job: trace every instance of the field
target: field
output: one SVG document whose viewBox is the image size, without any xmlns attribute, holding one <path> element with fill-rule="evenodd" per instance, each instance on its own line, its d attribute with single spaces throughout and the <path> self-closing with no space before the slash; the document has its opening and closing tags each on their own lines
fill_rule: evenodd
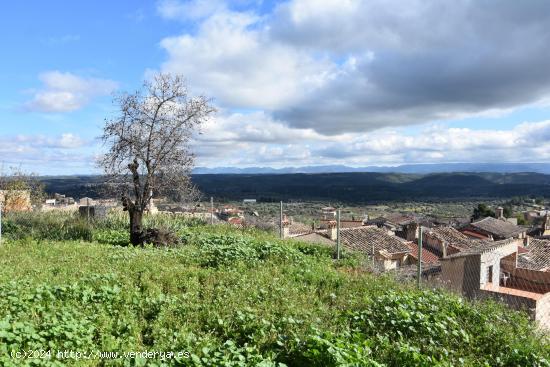
<svg viewBox="0 0 550 367">
<path fill-rule="evenodd" d="M 148 225 L 169 228 L 181 237 L 181 244 L 175 248 L 127 247 L 126 218 L 117 216 L 91 224 L 69 215 L 26 214 L 8 217 L 4 222 L 4 240 L 0 249 L 0 365 L 89 366 L 467 366 L 550 366 L 550 347 L 548 336 L 540 333 L 524 314 L 494 303 L 471 303 L 441 290 L 418 290 L 414 285 L 396 281 L 390 276 L 377 276 L 370 273 L 361 255 L 348 253 L 339 261 L 333 260 L 331 248 L 279 240 L 264 231 L 232 229 L 226 226 L 207 226 L 199 222 L 186 222 L 159 216 L 147 219 Z M 180 356 L 165 355 L 165 360 L 122 352 L 182 352 Z M 25 351 L 42 351 L 32 356 L 44 358 L 24 359 Z"/>
</svg>

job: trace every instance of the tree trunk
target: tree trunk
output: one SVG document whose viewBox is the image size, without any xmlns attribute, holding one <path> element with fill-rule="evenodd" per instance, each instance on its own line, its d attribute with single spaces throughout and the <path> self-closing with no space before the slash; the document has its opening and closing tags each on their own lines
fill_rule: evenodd
<svg viewBox="0 0 550 367">
<path fill-rule="evenodd" d="M 138 210 L 134 209 L 129 211 L 130 219 L 130 242 L 135 246 L 142 245 L 143 234 L 142 223 L 143 216 L 143 212 Z"/>
</svg>

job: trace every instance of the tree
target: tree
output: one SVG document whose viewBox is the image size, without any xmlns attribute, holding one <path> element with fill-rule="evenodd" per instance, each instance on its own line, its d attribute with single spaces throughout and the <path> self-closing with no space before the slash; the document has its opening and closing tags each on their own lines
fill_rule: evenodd
<svg viewBox="0 0 550 367">
<path fill-rule="evenodd" d="M 490 209 L 486 204 L 482 203 L 481 203 L 475 208 L 474 209 L 473 214 L 471 218 L 472 220 L 476 220 L 482 218 L 489 217 L 493 217 L 495 216 L 495 212 Z"/>
<path fill-rule="evenodd" d="M 503 215 L 505 218 L 509 218 L 513 217 L 513 209 L 512 205 L 508 204 L 504 204 L 503 207 Z"/>
<path fill-rule="evenodd" d="M 107 184 L 110 188 L 115 189 L 120 196 L 124 210 L 128 211 L 130 220 L 130 238 L 132 244 L 139 245 L 144 243 L 144 232 L 142 226 L 143 215 L 150 204 L 153 194 L 163 195 L 181 201 L 198 193 L 190 182 L 189 175 L 194 163 L 194 156 L 190 148 L 190 142 L 194 133 L 200 133 L 200 127 L 215 110 L 204 96 L 194 97 L 189 94 L 184 80 L 181 76 L 159 73 L 154 76 L 151 81 L 145 81 L 141 90 L 131 94 L 122 94 L 113 100 L 119 109 L 116 117 L 106 120 L 103 132 L 102 139 L 108 150 L 99 161 L 99 165 L 103 168 L 108 178 Z"/>
</svg>

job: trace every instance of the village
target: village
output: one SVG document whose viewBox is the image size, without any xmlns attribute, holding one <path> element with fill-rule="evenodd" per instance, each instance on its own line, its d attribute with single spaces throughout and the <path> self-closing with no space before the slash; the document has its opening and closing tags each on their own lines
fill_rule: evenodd
<svg viewBox="0 0 550 367">
<path fill-rule="evenodd" d="M 429 286 L 443 287 L 471 299 L 492 298 L 505 303 L 515 309 L 527 311 L 531 317 L 544 327 L 550 329 L 550 211 L 541 205 L 533 204 L 533 208 L 522 213 L 525 225 L 517 225 L 517 218 L 506 218 L 502 207 L 494 208 L 495 215 L 468 221 L 462 220 L 436 220 L 426 215 L 406 213 L 391 213 L 371 218 L 367 214 L 362 218 L 342 217 L 339 209 L 332 207 L 323 207 L 318 213 L 317 219 L 310 223 L 302 223 L 285 214 L 281 202 L 279 218 L 263 218 L 255 208 L 256 199 L 244 199 L 241 205 L 215 205 L 213 200 L 196 205 L 184 206 L 172 203 L 164 199 L 153 199 L 147 210 L 148 215 L 166 215 L 185 218 L 195 218 L 209 224 L 224 224 L 241 228 L 253 227 L 276 232 L 281 239 L 318 244 L 340 250 L 357 252 L 368 258 L 370 269 L 377 272 L 389 272 L 400 278 L 417 279 Z M 44 201 L 39 210 L 45 212 L 52 211 L 73 212 L 88 220 L 105 217 L 111 211 L 123 210 L 116 199 L 94 199 L 87 197 L 77 199 L 56 193 Z M 0 193 L 0 202 L 5 202 L 3 211 L 28 211 L 33 210 L 28 192 L 20 191 L 16 193 Z"/>
</svg>

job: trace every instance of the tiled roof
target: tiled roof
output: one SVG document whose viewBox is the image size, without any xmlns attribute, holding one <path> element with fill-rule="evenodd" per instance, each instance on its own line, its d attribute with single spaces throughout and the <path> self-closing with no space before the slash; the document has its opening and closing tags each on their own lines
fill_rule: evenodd
<svg viewBox="0 0 550 367">
<path fill-rule="evenodd" d="M 525 248 L 527 252 L 519 254 L 518 259 L 518 267 L 523 268 L 535 270 L 546 271 L 550 271 L 550 240 L 534 239 L 530 239 L 529 244 Z"/>
<path fill-rule="evenodd" d="M 333 241 L 328 238 L 324 235 L 320 233 L 316 232 L 312 233 L 308 233 L 289 237 L 291 239 L 303 242 L 313 243 L 318 244 L 322 244 L 330 246 L 334 246 L 335 245 L 335 241 Z"/>
<path fill-rule="evenodd" d="M 469 249 L 475 246 L 475 242 L 478 240 L 473 240 L 465 235 L 454 228 L 450 227 L 435 227 L 433 228 L 423 228 L 423 233 L 426 235 L 430 235 L 436 238 L 441 241 L 449 244 L 461 251 Z"/>
<path fill-rule="evenodd" d="M 496 249 L 507 245 L 515 241 L 519 241 L 516 239 L 510 238 L 505 240 L 495 241 L 475 241 L 473 246 L 468 250 L 457 253 L 450 255 L 445 258 L 455 258 L 464 256 L 477 255 L 495 250 Z"/>
<path fill-rule="evenodd" d="M 289 226 L 289 233 L 292 234 L 304 234 L 311 233 L 313 232 L 312 227 L 311 225 L 303 224 L 305 223 L 296 222 L 292 222 Z"/>
<path fill-rule="evenodd" d="M 525 229 L 519 227 L 509 222 L 491 217 L 486 217 L 486 218 L 470 224 L 471 227 L 491 234 L 497 237 L 504 238 L 508 238 L 516 235 L 520 233 L 525 231 Z"/>
<path fill-rule="evenodd" d="M 439 257 L 424 247 L 422 250 L 422 263 L 431 264 L 435 264 L 439 262 Z M 410 249 L 410 255 L 416 259 L 418 259 L 418 244 L 413 242 L 410 242 L 406 244 Z"/>
<path fill-rule="evenodd" d="M 473 237 L 478 239 L 487 240 L 489 237 L 487 235 L 479 234 L 479 233 L 467 230 L 462 230 L 462 233 L 470 237 Z"/>
<path fill-rule="evenodd" d="M 343 245 L 351 249 L 360 251 L 369 255 L 372 256 L 373 245 L 375 253 L 383 250 L 391 254 L 396 253 L 406 253 L 410 252 L 410 248 L 407 245 L 407 241 L 395 236 L 388 234 L 385 230 L 372 226 L 364 226 L 361 227 L 341 229 L 340 233 L 340 237 Z"/>
<path fill-rule="evenodd" d="M 361 220 L 341 220 L 340 223 L 340 227 L 341 229 L 345 228 L 349 228 L 360 227 L 364 225 L 363 221 Z M 321 220 L 321 224 L 325 225 L 326 226 L 328 222 L 330 222 L 333 220 Z"/>
</svg>

